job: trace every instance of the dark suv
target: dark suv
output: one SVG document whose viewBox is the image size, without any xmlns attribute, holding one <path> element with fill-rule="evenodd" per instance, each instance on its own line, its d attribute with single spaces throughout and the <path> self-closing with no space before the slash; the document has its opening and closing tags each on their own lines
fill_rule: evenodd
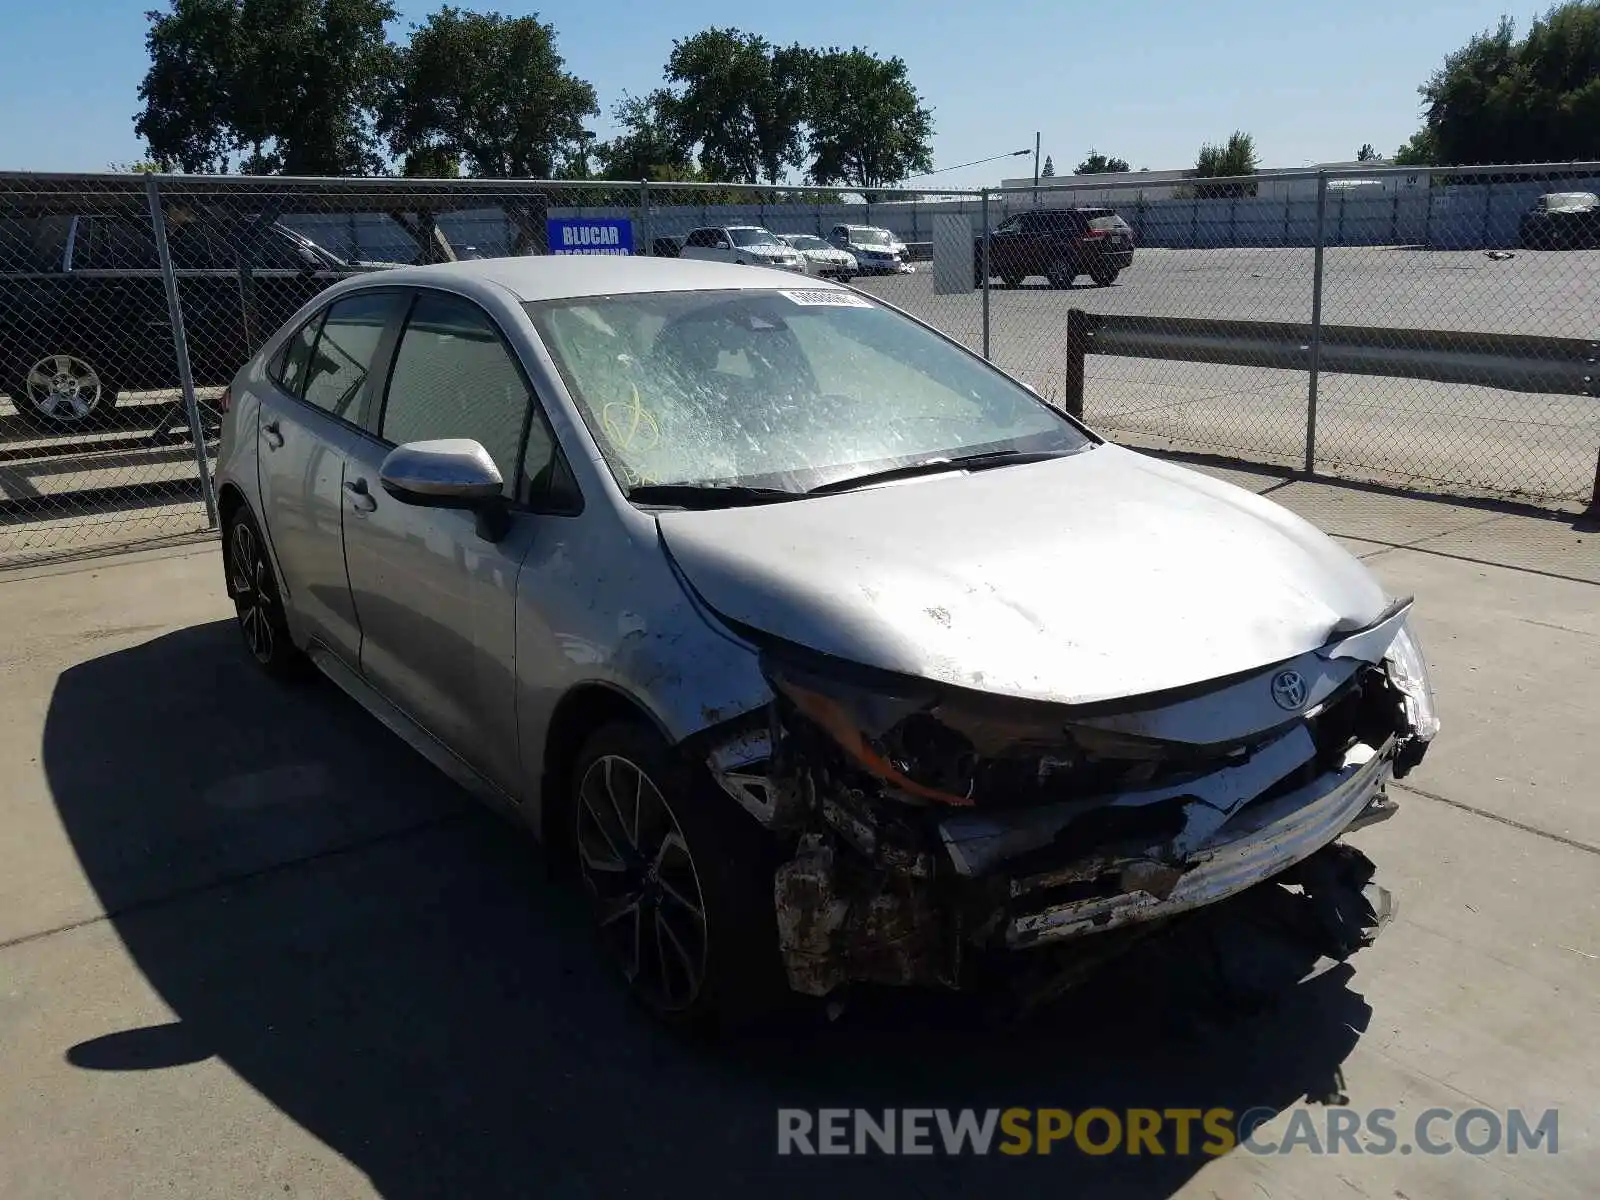
<svg viewBox="0 0 1600 1200">
<path fill-rule="evenodd" d="M 112 408 L 119 392 L 173 388 L 179 383 L 167 299 L 150 220 L 142 215 L 88 211 L 74 215 L 0 216 L 0 390 L 10 394 L 19 413 L 51 428 L 81 426 Z M 199 386 L 225 384 L 264 334 L 278 327 L 308 299 L 355 268 L 282 224 L 214 215 L 171 219 L 168 240 L 177 273 L 193 381 Z"/>
<path fill-rule="evenodd" d="M 1519 241 L 1521 248 L 1533 250 L 1589 249 L 1600 248 L 1600 198 L 1591 192 L 1549 193 L 1540 197 L 1534 208 L 1523 215 L 1519 224 Z"/>
<path fill-rule="evenodd" d="M 1010 217 L 991 234 L 989 249 L 989 276 L 1000 278 L 1008 288 L 1019 286 L 1027 276 L 1044 276 L 1052 287 L 1067 288 L 1081 275 L 1088 275 L 1099 286 L 1110 286 L 1133 262 L 1134 240 L 1132 229 L 1114 210 L 1106 208 L 1077 208 L 1069 209 L 1033 209 Z M 979 235 L 974 244 L 974 287 L 983 286 L 983 239 Z"/>
</svg>

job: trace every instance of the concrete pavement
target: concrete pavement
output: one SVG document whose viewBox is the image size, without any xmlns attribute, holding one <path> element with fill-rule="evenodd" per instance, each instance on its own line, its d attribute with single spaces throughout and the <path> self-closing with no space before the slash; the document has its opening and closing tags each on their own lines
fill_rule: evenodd
<svg viewBox="0 0 1600 1200">
<path fill-rule="evenodd" d="M 1593 1114 L 1599 1111 L 1600 893 L 1600 534 L 1550 519 L 1239 472 L 1223 473 L 1308 515 L 1369 561 L 1392 589 L 1418 594 L 1421 631 L 1441 695 L 1445 729 L 1425 765 L 1397 789 L 1399 816 L 1356 837 L 1401 900 L 1400 916 L 1374 947 L 1248 1011 L 1190 1017 L 1184 972 L 1111 975 L 1020 1030 L 976 1030 L 929 1003 L 866 1010 L 773 1043 L 709 1051 L 662 1034 L 631 1009 L 600 965 L 577 907 L 509 827 L 485 814 L 329 686 L 283 689 L 258 679 L 236 648 L 214 546 L 178 548 L 0 577 L 0 831 L 0 1197 L 428 1196 L 816 1194 L 1421 1197 L 1588 1196 L 1597 1161 Z M 1428 1106 L 1560 1109 L 1558 1155 L 1228 1156 L 1216 1161 L 1057 1154 L 1014 1160 L 781 1160 L 774 1155 L 777 1106 L 1268 1106 L 1272 1137 L 1341 1089 L 1353 1108 L 1394 1107 L 1405 1124 Z"/>
</svg>

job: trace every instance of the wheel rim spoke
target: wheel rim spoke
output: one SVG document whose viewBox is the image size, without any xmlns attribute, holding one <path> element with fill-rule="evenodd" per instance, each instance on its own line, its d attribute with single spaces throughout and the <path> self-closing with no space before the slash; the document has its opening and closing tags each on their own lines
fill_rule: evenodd
<svg viewBox="0 0 1600 1200">
<path fill-rule="evenodd" d="M 577 860 L 593 903 L 596 924 L 631 986 L 655 1006 L 669 1012 L 692 1004 L 703 986 L 707 949 L 707 926 L 703 896 L 690 849 L 669 803 L 646 772 L 623 756 L 606 755 L 591 763 L 578 787 Z"/>
</svg>

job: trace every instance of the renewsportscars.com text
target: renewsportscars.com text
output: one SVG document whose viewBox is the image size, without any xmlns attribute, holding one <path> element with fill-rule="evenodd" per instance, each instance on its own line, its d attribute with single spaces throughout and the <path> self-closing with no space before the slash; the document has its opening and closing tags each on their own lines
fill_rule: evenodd
<svg viewBox="0 0 1600 1200">
<path fill-rule="evenodd" d="M 1276 1109 L 1183 1108 L 1111 1110 L 1100 1106 L 1078 1110 L 1015 1107 L 1004 1109 L 778 1109 L 777 1146 L 778 1155 L 1048 1155 L 1055 1152 L 1091 1155 L 1220 1156 L 1238 1150 L 1257 1155 L 1517 1154 L 1558 1152 L 1558 1111 L 1429 1108 L 1404 1117 L 1392 1108 L 1298 1108 L 1282 1114 Z"/>
</svg>

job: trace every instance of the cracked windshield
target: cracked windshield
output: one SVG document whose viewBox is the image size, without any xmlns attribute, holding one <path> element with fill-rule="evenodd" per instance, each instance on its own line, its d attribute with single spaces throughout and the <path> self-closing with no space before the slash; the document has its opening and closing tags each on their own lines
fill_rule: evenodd
<svg viewBox="0 0 1600 1200">
<path fill-rule="evenodd" d="M 776 291 L 674 292 L 530 304 L 527 308 L 615 475 L 627 487 L 667 484 L 764 487 L 796 492 L 899 466 L 982 453 L 1066 454 L 1091 444 L 1084 434 L 1022 387 L 916 323 L 850 292 Z"/>
</svg>

